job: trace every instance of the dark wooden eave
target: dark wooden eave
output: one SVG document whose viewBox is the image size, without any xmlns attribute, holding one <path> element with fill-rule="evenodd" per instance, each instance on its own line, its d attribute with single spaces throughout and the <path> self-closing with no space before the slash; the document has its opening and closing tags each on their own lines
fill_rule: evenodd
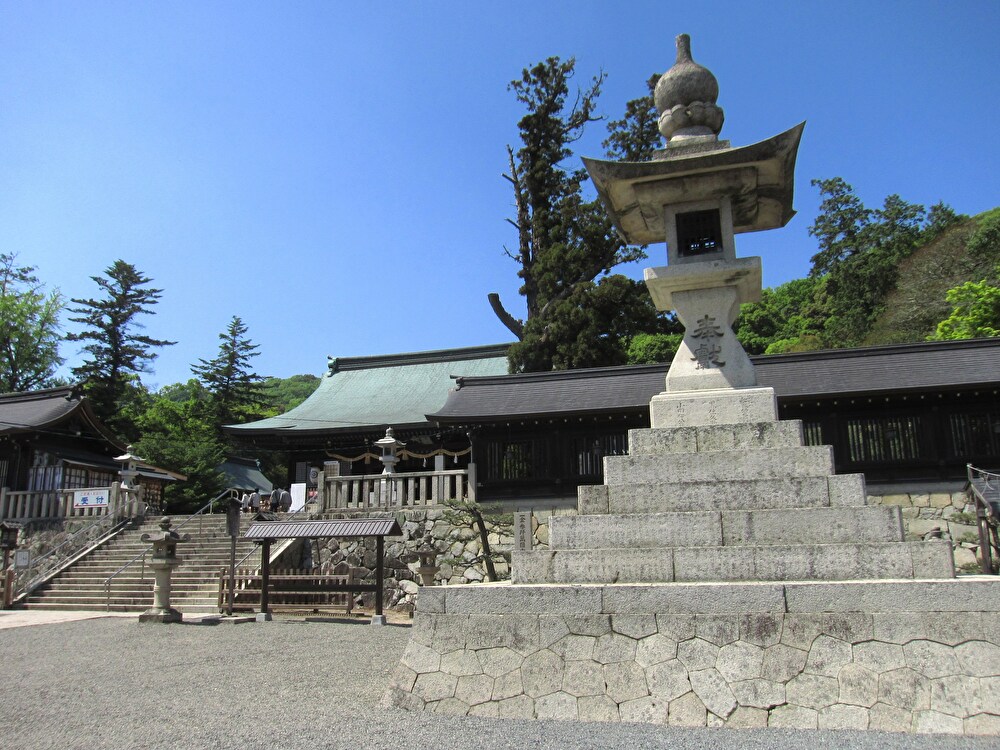
<svg viewBox="0 0 1000 750">
<path fill-rule="evenodd" d="M 935 342 L 752 357 L 760 385 L 774 388 L 779 401 L 965 390 L 1000 387 L 1000 338 L 945 342 Z M 451 424 L 609 414 L 646 409 L 651 398 L 664 390 L 667 365 L 658 364 L 458 379 L 442 409 L 426 416 L 440 424 Z"/>
</svg>

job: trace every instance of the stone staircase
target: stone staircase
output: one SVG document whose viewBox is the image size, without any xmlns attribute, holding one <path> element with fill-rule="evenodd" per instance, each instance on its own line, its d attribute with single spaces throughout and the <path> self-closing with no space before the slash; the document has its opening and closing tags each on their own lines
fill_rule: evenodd
<svg viewBox="0 0 1000 750">
<path fill-rule="evenodd" d="M 786 421 L 631 430 L 629 455 L 606 458 L 605 486 L 580 487 L 579 515 L 551 519 L 549 549 L 514 555 L 514 583 L 603 583 L 942 579 L 955 577 L 949 541 L 905 542 L 899 507 L 867 506 L 863 475 L 834 475 L 832 451 L 829 447 L 804 447 L 800 421 Z"/>
<path fill-rule="evenodd" d="M 108 610 L 118 612 L 142 612 L 152 605 L 153 571 L 139 559 L 112 580 L 109 600 L 104 581 L 144 550 L 150 550 L 150 544 L 141 541 L 142 534 L 158 529 L 159 517 L 146 519 L 140 527 L 123 532 L 73 565 L 33 592 L 24 604 L 28 610 Z M 178 555 L 183 561 L 172 573 L 172 606 L 184 613 L 217 612 L 218 574 L 230 562 L 230 539 L 226 534 L 225 515 L 216 514 L 194 518 L 180 529 L 180 534 L 190 534 L 190 541 L 178 544 Z M 237 544 L 237 562 L 258 546 L 239 537 Z M 182 516 L 171 516 L 175 529 L 189 519 Z M 259 555 L 249 557 L 244 566 L 249 567 L 259 565 Z M 250 515 L 241 519 L 241 531 L 250 524 Z"/>
</svg>

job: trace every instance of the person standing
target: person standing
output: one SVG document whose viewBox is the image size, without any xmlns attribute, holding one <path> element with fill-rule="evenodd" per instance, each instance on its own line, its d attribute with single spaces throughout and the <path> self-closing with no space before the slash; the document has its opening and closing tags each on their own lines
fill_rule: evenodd
<svg viewBox="0 0 1000 750">
<path fill-rule="evenodd" d="M 280 493 L 280 508 L 285 513 L 289 513 L 292 503 L 292 498 L 290 492 L 286 489 L 282 489 Z"/>
<path fill-rule="evenodd" d="M 259 494 L 256 488 L 255 488 L 249 497 L 250 508 L 250 512 L 256 514 L 260 509 L 260 505 L 261 499 Z"/>
<path fill-rule="evenodd" d="M 270 512 L 279 512 L 281 503 L 280 491 L 278 488 L 274 488 L 270 495 Z"/>
</svg>

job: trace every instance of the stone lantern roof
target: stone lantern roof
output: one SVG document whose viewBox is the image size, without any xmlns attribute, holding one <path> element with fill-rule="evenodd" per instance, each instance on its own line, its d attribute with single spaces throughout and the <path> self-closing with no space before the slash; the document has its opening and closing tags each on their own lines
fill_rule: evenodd
<svg viewBox="0 0 1000 750">
<path fill-rule="evenodd" d="M 734 234 L 782 227 L 794 216 L 793 201 L 795 159 L 805 122 L 766 140 L 748 146 L 732 148 L 728 141 L 718 139 L 724 118 L 722 109 L 715 104 L 719 87 L 712 72 L 691 60 L 690 39 L 687 34 L 677 37 L 677 62 L 661 77 L 653 96 L 660 114 L 659 128 L 669 142 L 647 162 L 621 162 L 582 158 L 612 221 L 625 241 L 634 245 L 663 243 L 666 232 L 663 206 L 729 197 L 731 201 Z"/>
</svg>

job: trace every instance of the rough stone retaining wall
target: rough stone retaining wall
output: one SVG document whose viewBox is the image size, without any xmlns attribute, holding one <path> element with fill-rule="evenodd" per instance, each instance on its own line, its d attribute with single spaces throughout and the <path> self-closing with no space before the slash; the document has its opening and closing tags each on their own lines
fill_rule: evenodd
<svg viewBox="0 0 1000 750">
<path fill-rule="evenodd" d="M 385 549 L 385 605 L 404 611 L 412 611 L 418 589 L 417 565 L 410 556 L 430 537 L 431 543 L 439 554 L 437 562 L 440 568 L 434 579 L 437 585 L 450 585 L 480 583 L 487 580 L 485 564 L 477 560 L 482 551 L 478 532 L 468 527 L 454 527 L 443 520 L 444 509 L 436 506 L 424 509 L 400 512 L 400 523 L 404 533 L 403 538 L 387 538 Z M 317 542 L 307 554 L 299 547 L 290 549 L 279 564 L 297 567 L 308 561 L 313 565 L 331 567 L 335 573 L 344 574 L 353 567 L 357 579 L 374 583 L 375 540 L 340 540 L 330 539 Z M 488 522 L 488 540 L 494 552 L 504 554 L 508 560 L 513 541 L 511 529 Z M 554 512 L 546 510 L 533 515 L 534 545 L 548 547 L 548 522 Z M 498 560 L 494 565 L 500 579 L 510 578 L 509 562 Z M 346 514 L 324 514 L 327 518 L 350 517 Z M 385 517 L 386 513 L 371 513 L 376 517 Z M 369 594 L 364 603 L 371 604 Z"/>
<path fill-rule="evenodd" d="M 517 614 L 525 602 L 508 595 L 510 614 L 453 614 L 422 610 L 448 610 L 440 589 L 422 600 L 409 644 L 384 700 L 391 705 L 446 714 L 504 717 L 647 722 L 683 726 L 780 727 L 877 730 L 921 733 L 1000 734 L 1000 625 L 995 612 L 752 612 L 741 614 L 656 614 L 635 612 L 624 593 L 615 608 L 632 611 L 620 614 Z M 566 589 L 554 586 L 546 596 L 559 601 Z M 927 589 L 930 607 L 937 594 Z"/>
<path fill-rule="evenodd" d="M 975 520 L 975 509 L 965 492 L 946 493 L 911 493 L 868 496 L 868 504 L 873 505 L 895 505 L 901 507 L 905 537 L 908 540 L 918 540 L 937 529 L 952 540 L 956 570 L 960 572 L 979 572 L 979 564 L 977 556 L 979 544 Z"/>
</svg>

